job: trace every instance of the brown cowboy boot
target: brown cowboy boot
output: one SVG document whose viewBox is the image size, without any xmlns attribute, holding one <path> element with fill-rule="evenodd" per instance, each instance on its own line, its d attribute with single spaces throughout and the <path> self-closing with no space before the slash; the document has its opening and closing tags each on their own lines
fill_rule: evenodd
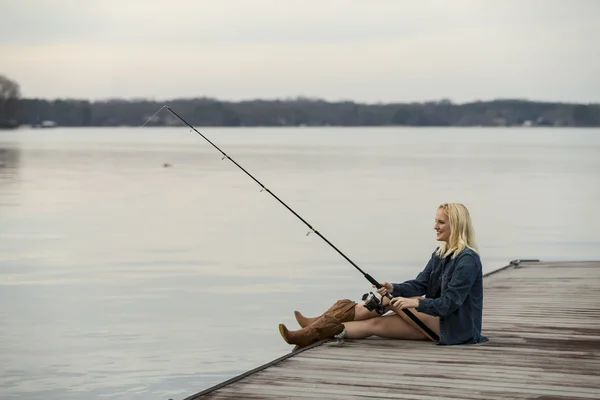
<svg viewBox="0 0 600 400">
<path fill-rule="evenodd" d="M 320 340 L 330 338 L 341 333 L 344 329 L 343 324 L 335 317 L 328 315 L 323 315 L 311 324 L 299 330 L 293 331 L 289 331 L 283 324 L 279 324 L 279 330 L 282 337 L 287 343 L 296 345 L 295 350 L 299 348 L 305 347 Z"/>
<path fill-rule="evenodd" d="M 343 299 L 338 301 L 331 306 L 323 315 L 327 314 L 332 316 L 336 318 L 341 322 L 346 322 L 354 320 L 356 302 L 347 299 Z M 316 321 L 319 317 L 306 317 L 302 315 L 299 311 L 294 311 L 294 314 L 297 321 L 302 328 L 308 326 L 312 323 Z"/>
</svg>

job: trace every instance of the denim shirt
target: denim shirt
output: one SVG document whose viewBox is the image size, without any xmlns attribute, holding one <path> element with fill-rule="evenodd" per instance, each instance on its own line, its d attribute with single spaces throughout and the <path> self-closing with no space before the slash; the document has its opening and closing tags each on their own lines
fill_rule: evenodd
<svg viewBox="0 0 600 400">
<path fill-rule="evenodd" d="M 426 296 L 419 299 L 419 305 L 416 310 L 423 313 L 439 317 L 440 327 L 440 339 L 437 344 L 442 345 L 450 345 L 485 342 L 489 339 L 481 334 L 482 326 L 483 289 L 482 265 L 479 255 L 471 249 L 465 248 L 453 259 L 452 255 L 442 258 L 433 253 L 426 267 L 414 280 L 410 280 L 400 284 L 393 284 L 393 297 L 405 297 Z"/>
</svg>

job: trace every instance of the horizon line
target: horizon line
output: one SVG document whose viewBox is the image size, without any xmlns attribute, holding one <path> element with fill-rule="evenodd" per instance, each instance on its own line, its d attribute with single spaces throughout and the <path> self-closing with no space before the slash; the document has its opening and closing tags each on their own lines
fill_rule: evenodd
<svg viewBox="0 0 600 400">
<path fill-rule="evenodd" d="M 206 96 L 196 96 L 174 97 L 167 99 L 159 99 L 144 97 L 111 97 L 91 100 L 91 99 L 72 97 L 57 97 L 51 98 L 38 96 L 28 97 L 22 97 L 18 100 L 68 101 L 86 101 L 92 103 L 104 103 L 113 101 L 128 102 L 149 102 L 161 104 L 167 104 L 168 102 L 202 100 L 206 100 L 223 103 L 268 102 L 298 102 L 302 101 L 319 102 L 334 104 L 338 103 L 351 103 L 359 105 L 377 105 L 381 106 L 390 105 L 419 105 L 430 104 L 465 105 L 477 103 L 487 103 L 513 101 L 528 103 L 558 104 L 565 105 L 581 105 L 596 106 L 600 105 L 600 101 L 596 102 L 579 102 L 555 100 L 537 100 L 525 98 L 513 97 L 503 97 L 488 99 L 477 99 L 461 102 L 455 102 L 449 98 L 442 98 L 429 100 L 415 101 L 382 101 L 372 102 L 366 101 L 362 102 L 357 100 L 347 99 L 329 100 L 324 98 L 298 95 L 297 96 L 277 97 L 259 97 L 234 100 L 221 99 L 216 97 Z"/>
</svg>

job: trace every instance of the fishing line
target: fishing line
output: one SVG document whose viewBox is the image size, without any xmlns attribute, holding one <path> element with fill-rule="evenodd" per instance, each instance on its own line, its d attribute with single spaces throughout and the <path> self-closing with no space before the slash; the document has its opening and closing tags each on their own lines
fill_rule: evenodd
<svg viewBox="0 0 600 400">
<path fill-rule="evenodd" d="M 281 204 L 300 220 L 310 229 L 306 235 L 308 236 L 312 231 L 328 244 L 354 267 L 371 283 L 377 288 L 381 288 L 381 285 L 372 276 L 365 272 L 355 263 L 311 225 L 270 190 L 262 183 L 216 145 L 167 105 L 163 105 L 143 126 L 147 125 L 158 113 L 165 109 L 178 119 L 182 123 L 198 134 L 223 155 L 222 160 L 228 159 L 240 169 L 261 187 L 261 192 L 265 191 L 275 198 Z M 436 341 L 438 341 L 440 337 L 419 319 L 408 309 L 401 310 L 417 325 Z M 386 308 L 382 303 L 377 303 L 377 298 L 371 293 L 363 295 L 363 300 L 366 300 L 366 305 L 369 304 L 380 313 Z M 389 292 L 385 295 L 391 300 L 393 297 Z"/>
</svg>

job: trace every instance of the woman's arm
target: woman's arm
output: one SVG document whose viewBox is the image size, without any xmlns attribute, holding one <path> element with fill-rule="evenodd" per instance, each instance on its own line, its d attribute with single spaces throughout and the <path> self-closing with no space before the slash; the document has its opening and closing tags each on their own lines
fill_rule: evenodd
<svg viewBox="0 0 600 400">
<path fill-rule="evenodd" d="M 462 257 L 458 260 L 449 283 L 447 289 L 443 291 L 441 297 L 433 299 L 429 298 L 423 298 L 419 299 L 419 304 L 417 311 L 431 315 L 440 317 L 449 315 L 461 306 L 468 295 L 480 271 L 479 265 L 473 255 L 468 254 Z"/>
<path fill-rule="evenodd" d="M 435 255 L 432 255 L 424 270 L 417 275 L 416 279 L 406 281 L 400 284 L 394 283 L 392 285 L 392 297 L 410 297 L 421 296 L 425 294 L 428 288 L 430 277 L 434 262 Z"/>
</svg>

